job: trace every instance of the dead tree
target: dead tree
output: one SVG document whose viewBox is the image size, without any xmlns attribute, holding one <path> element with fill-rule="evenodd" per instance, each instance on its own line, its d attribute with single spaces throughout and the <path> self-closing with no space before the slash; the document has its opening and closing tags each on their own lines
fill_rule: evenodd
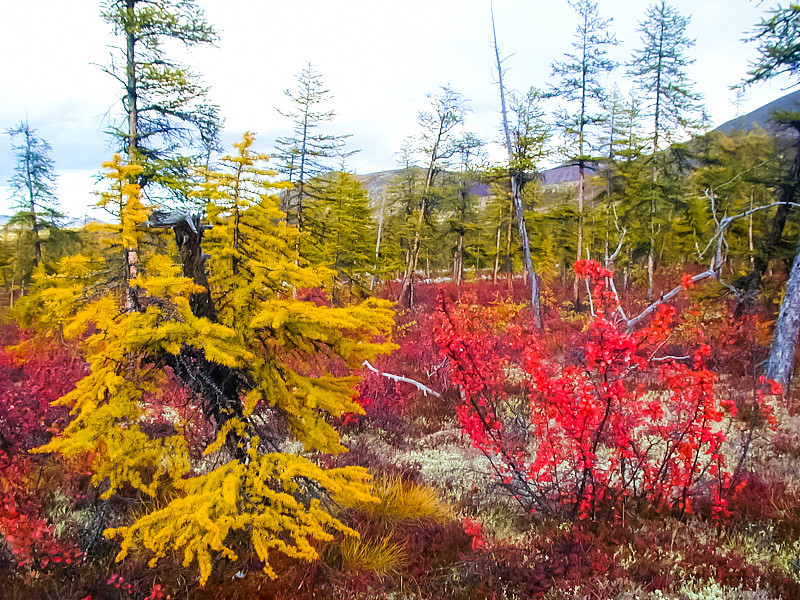
<svg viewBox="0 0 800 600">
<path fill-rule="evenodd" d="M 507 113 L 505 94 L 503 82 L 503 70 L 497 41 L 494 17 L 492 6 L 491 16 L 492 20 L 493 40 L 497 69 L 501 103 L 501 110 L 503 129 L 509 164 L 509 175 L 513 205 L 522 245 L 524 265 L 527 273 L 531 288 L 531 304 L 534 316 L 534 323 L 537 330 L 543 330 L 540 302 L 540 297 L 537 275 L 532 264 L 529 241 L 524 214 L 524 208 L 522 200 L 522 179 L 525 175 L 520 170 L 513 167 L 515 162 Z"/>
</svg>

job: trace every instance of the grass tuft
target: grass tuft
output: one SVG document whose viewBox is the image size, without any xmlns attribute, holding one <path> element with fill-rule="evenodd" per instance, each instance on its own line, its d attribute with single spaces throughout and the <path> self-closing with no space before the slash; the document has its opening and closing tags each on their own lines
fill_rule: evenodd
<svg viewBox="0 0 800 600">
<path fill-rule="evenodd" d="M 385 525 L 403 522 L 429 520 L 439 523 L 443 523 L 452 519 L 450 510 L 440 498 L 436 488 L 406 481 L 398 477 L 389 477 L 376 480 L 373 486 L 372 493 L 380 499 L 380 504 L 362 504 L 358 508 L 376 521 Z"/>
<path fill-rule="evenodd" d="M 375 540 L 368 540 L 348 538 L 343 541 L 340 548 L 342 560 L 342 571 L 348 573 L 357 573 L 369 571 L 381 576 L 391 575 L 397 573 L 407 560 L 406 553 L 402 545 L 392 541 L 390 536 Z"/>
</svg>

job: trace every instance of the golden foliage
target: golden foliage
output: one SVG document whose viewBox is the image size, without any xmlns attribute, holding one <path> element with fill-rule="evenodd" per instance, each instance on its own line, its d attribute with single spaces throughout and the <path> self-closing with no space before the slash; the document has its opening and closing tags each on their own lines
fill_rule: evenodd
<svg viewBox="0 0 800 600">
<path fill-rule="evenodd" d="M 128 485 L 154 498 L 167 498 L 130 524 L 105 533 L 121 538 L 120 560 L 136 547 L 152 552 L 154 561 L 175 549 L 183 551 L 185 566 L 197 561 L 202 583 L 206 582 L 217 554 L 233 560 L 232 537 L 246 535 L 270 576 L 269 554 L 275 551 L 307 561 L 318 557 L 314 544 L 331 540 L 334 533 L 357 535 L 326 510 L 328 498 L 340 505 L 371 505 L 367 471 L 360 468 L 322 469 L 303 456 L 276 452 L 277 442 L 259 438 L 256 418 L 266 412 L 283 421 L 287 432 L 309 451 L 338 452 L 345 451 L 328 418 L 362 410 L 355 400 L 353 369 L 394 347 L 388 339 L 394 316 L 386 302 L 371 299 L 356 306 L 328 307 L 296 299 L 296 290 L 321 285 L 327 274 L 304 263 L 296 251 L 298 231 L 287 226 L 270 190 L 269 171 L 258 166 L 266 157 L 250 152 L 253 137 L 247 133 L 223 172 L 205 171 L 197 196 L 208 202 L 207 210 L 212 227 L 203 249 L 208 252 L 209 283 L 218 318 L 200 318 L 191 313 L 191 297 L 205 289 L 181 274 L 172 255 L 152 251 L 164 244 L 147 244 L 148 236 L 160 235 L 139 226 L 148 216 L 133 182 L 137 167 L 123 164 L 118 156 L 108 164 L 112 190 L 100 201 L 108 206 L 115 202 L 121 223 L 106 229 L 108 248 L 137 248 L 137 277 L 122 283 L 135 289 L 140 301 L 133 311 L 111 285 L 100 286 L 101 276 L 94 259 L 75 257 L 62 261 L 55 276 L 40 273 L 24 313 L 78 341 L 85 351 L 90 373 L 57 403 L 70 407 L 74 420 L 38 452 L 93 456 L 93 483 L 106 485 L 105 498 Z M 222 395 L 241 410 L 221 409 L 213 414 L 217 434 L 204 451 L 218 456 L 212 471 L 191 460 L 183 424 L 176 423 L 171 407 L 159 405 L 164 391 L 164 364 L 178 364 L 187 353 L 198 368 L 227 372 L 235 387 L 224 392 L 213 382 L 197 385 L 209 372 L 191 372 L 183 381 L 198 404 L 219 402 Z M 146 433 L 154 420 L 173 424 L 175 434 L 159 437 Z"/>
</svg>

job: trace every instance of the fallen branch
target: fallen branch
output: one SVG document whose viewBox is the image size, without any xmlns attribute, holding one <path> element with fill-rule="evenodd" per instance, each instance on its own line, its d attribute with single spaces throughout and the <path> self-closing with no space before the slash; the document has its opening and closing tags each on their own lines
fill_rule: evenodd
<svg viewBox="0 0 800 600">
<path fill-rule="evenodd" d="M 423 392 L 425 396 L 430 395 L 438 398 L 442 398 L 441 394 L 435 391 L 421 383 L 415 380 L 405 377 L 384 372 L 379 370 L 370 364 L 366 359 L 362 364 L 370 370 L 379 375 L 394 381 L 408 383 L 415 386 Z"/>
<path fill-rule="evenodd" d="M 738 290 L 721 279 L 721 273 L 724 261 L 725 234 L 733 221 L 750 215 L 756 212 L 787 204 L 794 206 L 799 205 L 791 202 L 774 202 L 767 205 L 756 207 L 735 215 L 723 218 L 719 220 L 714 216 L 717 227 L 714 235 L 709 241 L 706 247 L 699 255 L 701 257 L 716 244 L 715 253 L 711 256 L 709 269 L 691 277 L 691 282 L 695 283 L 707 278 L 712 278 L 732 292 L 738 293 Z M 685 289 L 684 285 L 678 285 L 645 308 L 642 312 L 632 318 L 626 320 L 626 329 L 630 333 L 635 326 L 656 310 L 659 306 L 672 298 Z M 712 212 L 715 212 L 713 192 L 705 194 L 712 204 Z"/>
</svg>

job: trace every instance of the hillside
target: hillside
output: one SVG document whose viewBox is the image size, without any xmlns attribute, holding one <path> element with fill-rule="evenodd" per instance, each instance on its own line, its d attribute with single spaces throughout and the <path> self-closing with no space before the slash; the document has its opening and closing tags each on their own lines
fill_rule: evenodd
<svg viewBox="0 0 800 600">
<path fill-rule="evenodd" d="M 728 121 L 719 126 L 715 130 L 729 135 L 735 131 L 748 131 L 757 126 L 766 130 L 776 132 L 778 128 L 771 122 L 771 114 L 775 111 L 779 110 L 794 111 L 800 111 L 800 90 L 790 93 L 769 103 L 762 106 L 751 112 Z"/>
</svg>

